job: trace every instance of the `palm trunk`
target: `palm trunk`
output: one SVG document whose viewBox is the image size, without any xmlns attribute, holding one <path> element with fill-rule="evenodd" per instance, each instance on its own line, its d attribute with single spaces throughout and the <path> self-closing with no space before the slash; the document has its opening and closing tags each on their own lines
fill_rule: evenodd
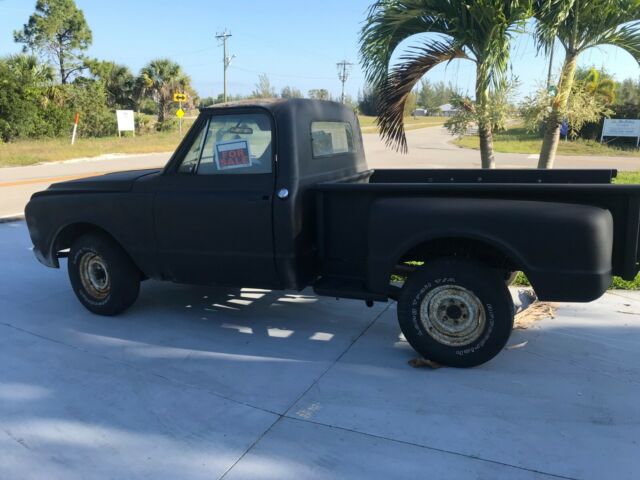
<svg viewBox="0 0 640 480">
<path fill-rule="evenodd" d="M 493 169 L 495 168 L 495 161 L 493 149 L 493 143 L 492 128 L 489 121 L 485 126 L 479 125 L 478 131 L 479 135 L 482 168 Z"/>
<path fill-rule="evenodd" d="M 488 109 L 489 100 L 488 83 L 487 79 L 483 77 L 482 69 L 478 68 L 476 83 L 476 107 L 478 115 L 478 129 L 480 144 L 481 164 L 483 169 L 495 169 L 495 160 L 493 146 L 493 138 L 491 121 Z"/>
<path fill-rule="evenodd" d="M 158 123 L 163 123 L 165 119 L 165 108 L 166 110 L 165 104 L 165 100 L 161 97 L 158 102 Z"/>
<path fill-rule="evenodd" d="M 548 169 L 553 168 L 560 136 L 560 129 L 566 110 L 571 90 L 573 86 L 578 56 L 578 52 L 567 52 L 563 67 L 556 97 L 552 104 L 552 109 L 547 120 L 544 131 L 544 136 L 539 159 L 538 168 L 543 169 Z"/>
</svg>

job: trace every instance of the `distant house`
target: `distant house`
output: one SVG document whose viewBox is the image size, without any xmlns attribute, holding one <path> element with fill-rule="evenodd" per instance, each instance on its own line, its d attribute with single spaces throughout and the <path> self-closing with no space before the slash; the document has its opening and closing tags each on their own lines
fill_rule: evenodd
<svg viewBox="0 0 640 480">
<path fill-rule="evenodd" d="M 448 103 L 441 105 L 435 110 L 433 114 L 436 116 L 442 116 L 449 117 L 454 115 L 457 113 L 457 109 L 452 105 Z"/>
<path fill-rule="evenodd" d="M 414 110 L 411 115 L 414 117 L 423 117 L 428 115 L 428 113 L 426 109 L 422 108 L 418 108 Z"/>
</svg>

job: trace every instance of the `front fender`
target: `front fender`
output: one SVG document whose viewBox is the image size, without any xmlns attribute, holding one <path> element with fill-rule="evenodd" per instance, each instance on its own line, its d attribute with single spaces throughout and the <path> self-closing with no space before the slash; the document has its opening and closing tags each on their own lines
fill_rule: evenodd
<svg viewBox="0 0 640 480">
<path fill-rule="evenodd" d="M 613 245 L 613 218 L 608 210 L 586 205 L 536 201 L 476 198 L 385 198 L 378 200 L 372 205 L 368 228 L 369 239 L 367 285 L 373 292 L 384 292 L 387 288 L 392 269 L 407 252 L 424 243 L 438 239 L 465 239 L 478 241 L 489 245 L 503 253 L 519 269 L 526 273 L 540 298 L 544 300 L 569 301 L 590 301 L 602 295 L 611 282 L 611 260 Z"/>
</svg>

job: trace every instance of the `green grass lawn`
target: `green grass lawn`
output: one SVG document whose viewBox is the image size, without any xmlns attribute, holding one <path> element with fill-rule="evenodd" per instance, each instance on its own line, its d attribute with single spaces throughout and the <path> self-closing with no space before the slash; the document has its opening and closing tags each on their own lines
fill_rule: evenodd
<svg viewBox="0 0 640 480">
<path fill-rule="evenodd" d="M 447 119 L 446 117 L 413 117 L 409 116 L 404 118 L 405 126 L 405 131 L 428 127 L 443 125 Z M 376 124 L 376 117 L 360 115 L 358 116 L 362 132 L 365 133 L 374 133 L 378 132 L 378 127 Z"/>
<path fill-rule="evenodd" d="M 184 122 L 182 135 L 176 131 L 166 132 L 155 132 L 133 137 L 128 132 L 126 137 L 78 138 L 74 146 L 70 145 L 70 139 L 64 138 L 19 141 L 8 143 L 0 143 L 0 167 L 32 165 L 38 163 L 66 160 L 75 158 L 99 156 L 103 154 L 120 153 L 149 153 L 174 151 L 194 120 L 189 119 Z"/>
<path fill-rule="evenodd" d="M 511 153 L 538 154 L 540 151 L 542 141 L 537 134 L 527 132 L 523 127 L 511 127 L 507 131 L 494 134 L 494 148 L 496 152 Z M 633 148 L 626 149 L 618 147 L 604 145 L 595 141 L 578 139 L 567 141 L 561 140 L 558 149 L 558 155 L 590 155 L 613 156 L 623 156 L 640 157 L 640 150 Z M 456 139 L 453 143 L 461 147 L 479 149 L 479 138 L 475 136 L 466 136 Z"/>
</svg>

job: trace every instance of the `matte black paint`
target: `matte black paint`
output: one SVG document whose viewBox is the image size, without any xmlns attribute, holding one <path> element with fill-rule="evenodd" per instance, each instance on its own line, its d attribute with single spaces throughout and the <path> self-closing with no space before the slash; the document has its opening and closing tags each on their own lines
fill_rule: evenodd
<svg viewBox="0 0 640 480">
<path fill-rule="evenodd" d="M 631 280 L 639 270 L 640 186 L 610 185 L 615 170 L 368 170 L 357 118 L 350 110 L 337 103 L 306 100 L 279 100 L 266 102 L 229 104 L 204 110 L 164 169 L 120 173 L 56 184 L 33 196 L 25 211 L 36 257 L 47 266 L 58 267 L 58 257 L 76 236 L 91 229 L 100 229 L 120 243 L 145 276 L 185 283 L 216 284 L 277 289 L 301 289 L 311 284 L 319 294 L 386 301 L 391 270 L 408 252 L 437 241 L 456 246 L 461 240 L 489 248 L 503 256 L 504 268 L 525 270 L 541 299 L 589 302 L 603 294 L 615 274 Z M 222 176 L 201 176 L 176 172 L 180 162 L 208 116 L 257 111 L 267 113 L 273 121 L 273 174 Z M 312 121 L 340 121 L 352 124 L 356 152 L 321 158 L 312 158 L 310 126 Z M 274 194 L 283 187 L 291 193 L 283 201 Z"/>
</svg>

